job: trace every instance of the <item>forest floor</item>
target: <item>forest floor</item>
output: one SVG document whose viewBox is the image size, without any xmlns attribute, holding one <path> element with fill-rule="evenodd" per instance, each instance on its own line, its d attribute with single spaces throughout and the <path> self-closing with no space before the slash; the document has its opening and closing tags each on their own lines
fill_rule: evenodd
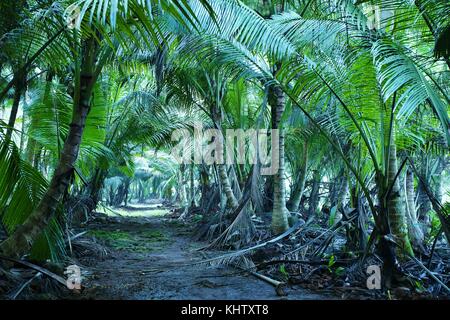
<svg viewBox="0 0 450 320">
<path fill-rule="evenodd" d="M 155 208 L 136 207 L 131 210 L 120 209 L 121 217 L 101 216 L 87 225 L 89 231 L 81 237 L 86 240 L 91 237 L 99 244 L 99 250 L 82 250 L 79 246 L 83 241 L 74 242 L 73 247 L 79 252 L 77 260 L 82 271 L 82 280 L 83 290 L 79 293 L 64 297 L 71 299 L 227 299 L 291 299 L 296 300 L 319 299 L 337 299 L 332 295 L 314 292 L 295 285 L 285 288 L 286 296 L 278 296 L 273 286 L 249 274 L 225 265 L 214 266 L 198 263 L 208 257 L 198 249 L 206 244 L 193 240 L 193 230 L 187 225 L 164 215 L 168 211 Z"/>
<path fill-rule="evenodd" d="M 406 261 L 403 265 L 406 276 L 401 284 L 386 292 L 382 290 L 369 290 L 366 285 L 367 275 L 364 271 L 367 265 L 377 264 L 376 257 L 369 257 L 363 266 L 358 266 L 342 252 L 342 241 L 338 236 L 328 247 L 332 255 L 327 259 L 312 260 L 305 256 L 294 257 L 288 253 L 315 241 L 325 234 L 320 226 L 312 226 L 298 230 L 290 237 L 256 250 L 244 260 L 227 260 L 229 253 L 235 251 L 200 250 L 209 244 L 195 239 L 199 230 L 195 214 L 187 221 L 179 220 L 180 212 L 155 204 L 136 204 L 114 209 L 100 207 L 87 223 L 78 222 L 68 232 L 66 244 L 68 248 L 67 257 L 59 263 L 41 262 L 34 265 L 25 261 L 15 265 L 7 272 L 0 267 L 0 299 L 22 299 L 45 300 L 54 299 L 95 300 L 110 299 L 133 300 L 212 300 L 216 299 L 235 300 L 279 300 L 413 299 L 450 299 L 441 286 L 412 261 Z M 447 247 L 436 249 L 431 267 L 448 284 L 449 257 Z M 70 290 L 66 288 L 66 268 L 75 264 L 80 268 L 82 290 Z M 259 274 L 247 272 L 222 262 L 247 264 L 251 260 Z M 267 278 L 284 282 L 283 289 L 268 283 Z M 258 230 L 260 238 L 256 243 L 272 239 Z M 267 227 L 262 219 L 257 227 Z"/>
</svg>

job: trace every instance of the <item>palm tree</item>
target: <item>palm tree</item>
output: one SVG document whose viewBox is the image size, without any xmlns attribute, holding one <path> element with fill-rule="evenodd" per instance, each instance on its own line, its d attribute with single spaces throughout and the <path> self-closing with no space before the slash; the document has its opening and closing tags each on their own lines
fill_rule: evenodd
<svg viewBox="0 0 450 320">
<path fill-rule="evenodd" d="M 52 218 L 61 199 L 68 187 L 73 174 L 74 165 L 77 158 L 86 121 L 91 105 L 91 97 L 94 86 L 104 66 L 111 54 L 112 50 L 97 40 L 100 29 L 89 29 L 85 35 L 81 35 L 81 40 L 77 30 L 73 30 L 73 41 L 81 41 L 79 49 L 75 56 L 76 69 L 74 73 L 75 85 L 73 98 L 74 102 L 70 128 L 63 146 L 60 159 L 47 190 L 39 203 L 23 224 L 12 233 L 0 246 L 0 251 L 9 256 L 19 256 L 28 251 Z M 125 16 L 117 14 L 118 2 L 114 2 L 109 10 L 103 10 L 104 15 L 103 22 L 108 12 L 113 12 L 117 15 L 111 15 L 110 27 L 114 30 L 118 23 L 126 33 L 129 29 L 124 28 L 129 22 L 124 18 L 132 13 L 141 17 L 141 21 L 147 26 L 148 32 L 154 35 L 156 26 L 151 23 L 149 17 L 144 18 L 145 7 L 138 2 L 130 1 L 130 11 L 128 11 L 128 0 L 127 3 L 121 3 L 120 9 L 124 12 Z M 84 13 L 89 9 L 95 12 L 96 6 L 108 8 L 106 2 L 93 3 L 86 0 L 82 9 Z M 171 1 L 166 4 L 168 14 L 172 14 L 179 18 L 179 12 Z M 65 30 L 67 26 L 60 24 L 60 30 Z M 28 63 L 19 70 L 26 70 Z M 78 25 L 85 20 L 79 19 Z M 147 8 L 151 15 L 151 6 Z M 152 36 L 155 41 L 158 37 Z M 54 36 L 50 40 L 55 41 Z M 57 36 L 62 32 L 58 31 Z M 8 141 L 8 134 L 5 140 Z M 102 36 L 107 36 L 104 32 Z"/>
<path fill-rule="evenodd" d="M 0 62 L 0 101 L 10 117 L 0 124 L 0 213 L 10 237 L 0 245 L 1 254 L 19 256 L 46 246 L 52 258 L 64 250 L 61 223 L 69 209 L 63 207 L 73 198 L 83 199 L 88 211 L 95 210 L 102 199 L 102 194 L 113 179 L 120 181 L 110 202 L 121 205 L 136 188 L 143 201 L 150 192 L 181 200 L 186 213 L 200 196 L 200 208 L 220 234 L 212 245 L 233 243 L 238 246 L 251 241 L 255 230 L 249 215 L 262 213 L 264 180 L 259 173 L 260 163 L 220 163 L 213 167 L 175 164 L 167 154 L 174 145 L 170 133 L 179 127 L 193 133 L 196 122 L 201 121 L 205 129 L 218 128 L 223 138 L 227 129 L 279 129 L 279 168 L 266 195 L 273 199 L 271 233 L 280 234 L 287 230 L 291 221 L 289 211 L 307 213 L 310 222 L 326 215 L 332 227 L 343 225 L 347 231 L 347 247 L 372 252 L 375 247 L 383 260 L 386 286 L 399 271 L 398 265 L 422 246 L 424 237 L 418 226 L 433 208 L 448 238 L 448 216 L 441 204 L 439 174 L 444 171 L 450 139 L 448 71 L 448 3 L 442 0 L 405 1 L 401 0 L 366 1 L 336 0 L 284 1 L 276 14 L 265 5 L 227 0 L 158 1 L 122 0 L 84 0 L 79 2 L 81 15 L 75 29 L 67 29 L 63 12 L 73 1 L 24 9 L 31 18 L 19 23 L 7 21 L 2 25 L 2 54 Z M 419 196 L 418 213 L 414 202 L 416 183 Z M 290 199 L 286 204 L 288 180 L 292 183 Z M 190 185 L 188 195 L 185 188 L 175 188 L 176 184 Z M 145 166 L 140 168 L 138 161 L 145 157 Z M 197 146 L 190 142 L 188 147 L 192 151 Z M 17 11 L 7 7 L 16 16 Z"/>
<path fill-rule="evenodd" d="M 284 130 L 281 121 L 285 107 L 285 95 L 282 89 L 278 84 L 273 86 L 269 87 L 268 101 L 272 108 L 272 129 L 279 130 L 278 139 L 278 158 L 272 159 L 274 161 L 278 161 L 278 169 L 273 178 L 273 201 L 272 224 L 272 231 L 276 234 L 284 233 L 289 227 L 288 219 L 290 215 L 286 207 L 285 162 Z"/>
</svg>

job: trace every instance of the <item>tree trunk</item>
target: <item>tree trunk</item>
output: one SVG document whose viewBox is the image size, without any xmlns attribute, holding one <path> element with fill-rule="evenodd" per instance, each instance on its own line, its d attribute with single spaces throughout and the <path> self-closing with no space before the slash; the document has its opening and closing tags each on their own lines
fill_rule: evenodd
<svg viewBox="0 0 450 320">
<path fill-rule="evenodd" d="M 377 248 L 383 262 L 382 276 L 383 284 L 386 288 L 391 288 L 392 282 L 399 274 L 400 268 L 396 252 L 396 246 L 388 239 L 391 235 L 391 227 L 390 225 L 386 199 L 384 197 L 384 188 L 385 176 L 380 175 L 376 177 L 378 189 L 379 213 L 378 217 L 376 217 L 375 222 L 378 235 Z"/>
<path fill-rule="evenodd" d="M 26 81 L 25 76 L 20 74 L 15 74 L 15 79 L 16 77 L 14 88 L 15 88 L 13 102 L 8 123 L 8 126 L 5 137 L 5 141 L 8 143 L 11 139 L 13 131 L 14 131 L 14 127 L 17 116 L 19 106 L 22 94 L 25 87 Z"/>
<path fill-rule="evenodd" d="M 139 189 L 139 193 L 138 202 L 140 203 L 144 203 L 145 201 L 145 193 L 144 186 L 144 182 L 141 178 L 141 181 L 140 179 L 138 183 Z"/>
<path fill-rule="evenodd" d="M 337 178 L 338 182 L 336 198 L 336 202 L 330 206 L 332 209 L 335 205 L 336 206 L 335 221 L 338 221 L 342 219 L 342 212 L 343 212 L 346 205 L 345 201 L 349 192 L 349 181 L 346 175 L 344 170 L 342 170 L 340 176 Z M 358 209 L 359 214 L 363 216 L 362 210 Z M 361 201 L 361 199 L 357 199 L 359 200 L 358 205 Z M 359 228 L 355 228 L 358 229 L 359 231 Z"/>
<path fill-rule="evenodd" d="M 115 207 L 120 207 L 123 202 L 125 206 L 127 205 L 128 189 L 129 189 L 130 179 L 127 177 L 123 177 L 116 191 L 111 191 L 112 193 L 112 201 L 111 205 Z"/>
<path fill-rule="evenodd" d="M 227 164 L 217 164 L 217 168 L 218 172 L 219 180 L 226 198 L 226 206 L 230 211 L 234 211 L 238 206 L 238 201 L 233 191 L 228 174 L 227 169 Z M 212 119 L 216 128 L 223 134 L 221 122 L 221 111 L 217 104 L 212 103 L 210 106 L 210 111 Z"/>
<path fill-rule="evenodd" d="M 237 208 L 238 206 L 238 202 L 235 196 L 234 195 L 228 175 L 226 169 L 226 165 L 224 164 L 219 164 L 217 165 L 218 169 L 219 177 L 222 188 L 227 200 L 226 204 L 228 208 L 233 210 Z"/>
<path fill-rule="evenodd" d="M 330 191 L 330 208 L 336 207 L 339 210 L 343 208 L 345 200 L 349 192 L 349 182 L 344 169 L 341 169 L 338 174 L 334 179 L 335 181 L 331 184 Z M 357 206 L 352 206 L 355 208 Z"/>
<path fill-rule="evenodd" d="M 422 182 L 422 181 L 419 180 L 418 184 L 417 197 L 417 201 L 418 207 L 417 209 L 419 221 L 422 223 L 422 230 L 424 234 L 425 235 L 426 235 L 430 232 L 431 228 L 431 220 L 429 212 L 432 210 L 431 207 L 431 202 L 426 192 L 425 193 L 425 188 Z"/>
<path fill-rule="evenodd" d="M 87 192 L 89 195 L 90 201 L 88 205 L 89 212 L 95 211 L 101 199 L 101 189 L 102 187 L 107 174 L 107 170 L 102 170 L 104 169 L 97 168 L 94 173 L 92 178 L 87 187 Z"/>
<path fill-rule="evenodd" d="M 123 199 L 125 207 L 128 206 L 128 201 L 129 191 L 130 187 L 131 179 L 126 177 L 125 184 L 125 188 L 124 201 Z"/>
<path fill-rule="evenodd" d="M 387 212 L 392 234 L 396 237 L 396 240 L 402 249 L 399 253 L 401 254 L 405 252 L 413 254 L 412 248 L 409 240 L 405 206 L 402 200 L 400 190 L 400 185 L 399 181 L 396 177 L 398 171 L 396 147 L 395 136 L 395 130 L 393 126 L 392 131 L 392 136 L 389 151 L 389 158 L 387 175 L 388 181 L 388 186 L 392 186 L 392 188 L 387 196 L 386 203 Z"/>
<path fill-rule="evenodd" d="M 415 204 L 414 179 L 413 171 L 408 169 L 406 173 L 405 182 L 405 190 L 408 218 L 408 225 L 409 235 L 412 243 L 415 248 L 421 248 L 424 240 L 424 235 L 421 228 L 419 224 L 417 212 Z"/>
<path fill-rule="evenodd" d="M 209 200 L 208 195 L 210 191 L 210 186 L 208 170 L 204 165 L 200 165 L 200 176 L 201 190 L 200 207 L 203 211 L 207 206 L 207 204 Z"/>
<path fill-rule="evenodd" d="M 195 193 L 194 176 L 194 164 L 191 164 L 190 169 L 190 201 L 191 199 L 190 205 L 191 207 L 195 207 Z"/>
<path fill-rule="evenodd" d="M 279 129 L 279 148 L 278 159 L 279 163 L 278 170 L 273 179 L 273 199 L 272 226 L 272 230 L 274 234 L 279 234 L 287 230 L 289 227 L 288 219 L 290 214 L 286 206 L 285 175 L 284 142 L 284 135 L 282 126 L 280 126 L 281 119 L 285 108 L 285 97 L 281 87 L 277 85 L 270 87 L 268 100 L 272 110 L 272 129 Z M 272 158 L 272 161 L 277 160 Z"/>
<path fill-rule="evenodd" d="M 438 164 L 434 174 L 434 180 L 433 178 L 435 193 L 436 199 L 439 203 L 443 204 L 443 189 L 444 191 L 443 185 L 443 181 L 442 176 L 443 172 L 446 168 L 446 163 L 445 159 L 441 156 L 438 160 Z"/>
<path fill-rule="evenodd" d="M 187 192 L 186 188 L 185 169 L 185 164 L 180 164 L 180 175 L 179 179 L 181 184 L 180 196 L 181 200 L 181 206 L 187 208 L 188 206 Z"/>
<path fill-rule="evenodd" d="M 264 194 L 263 203 L 263 208 L 264 212 L 269 212 L 272 210 L 273 206 L 273 180 L 274 176 L 270 175 L 268 175 L 265 180 L 264 187 L 263 196 Z"/>
<path fill-rule="evenodd" d="M 297 212 L 299 208 L 300 202 L 304 192 L 306 179 L 307 175 L 308 155 L 308 142 L 305 141 L 303 152 L 303 157 L 301 167 L 289 201 L 287 203 L 287 207 L 289 211 L 293 212 Z"/>
<path fill-rule="evenodd" d="M 309 220 L 313 218 L 316 214 L 317 208 L 318 210 L 319 198 L 319 191 L 320 187 L 321 177 L 320 171 L 316 169 L 313 173 L 312 185 L 309 200 L 308 218 Z"/>
<path fill-rule="evenodd" d="M 33 244 L 47 226 L 54 214 L 59 203 L 67 189 L 72 178 L 74 169 L 74 165 L 78 155 L 82 136 L 90 106 L 90 101 L 94 83 L 94 74 L 96 46 L 93 37 L 84 43 L 83 48 L 83 58 L 80 78 L 79 95 L 78 99 L 75 99 L 70 127 L 67 137 L 64 144 L 60 158 L 49 185 L 42 199 L 23 224 L 18 227 L 0 246 L 0 251 L 3 255 L 16 257 L 20 257 L 31 249 Z"/>
</svg>

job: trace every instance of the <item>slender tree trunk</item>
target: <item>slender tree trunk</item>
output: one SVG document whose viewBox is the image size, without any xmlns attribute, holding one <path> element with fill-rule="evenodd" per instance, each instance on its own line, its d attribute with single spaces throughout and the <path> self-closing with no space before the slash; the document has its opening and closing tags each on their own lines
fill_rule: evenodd
<svg viewBox="0 0 450 320">
<path fill-rule="evenodd" d="M 108 204 L 109 206 L 113 206 L 114 196 L 114 189 L 112 183 L 109 187 L 109 191 Z"/>
<path fill-rule="evenodd" d="M 345 201 L 349 192 L 349 181 L 346 175 L 344 175 L 341 177 L 341 181 L 340 188 L 337 200 L 337 203 L 338 209 L 341 209 L 345 207 L 346 203 Z"/>
<path fill-rule="evenodd" d="M 402 200 L 399 181 L 396 177 L 398 171 L 396 146 L 395 137 L 395 129 L 393 126 L 392 131 L 392 136 L 389 151 L 389 157 L 387 177 L 388 177 L 388 186 L 392 185 L 392 188 L 386 199 L 387 210 L 389 222 L 391 229 L 391 231 L 396 238 L 396 240 L 405 253 L 413 254 L 412 248 L 409 240 L 405 206 L 405 204 Z"/>
<path fill-rule="evenodd" d="M 23 91 L 25 87 L 25 76 L 20 74 L 15 74 L 16 81 L 15 82 L 14 89 L 15 87 L 13 102 L 8 123 L 8 126 L 5 137 L 5 141 L 9 142 L 11 140 L 12 134 L 14 130 L 14 126 L 16 121 L 18 111 L 21 98 Z"/>
<path fill-rule="evenodd" d="M 330 207 L 336 206 L 335 222 L 336 221 L 338 221 L 342 219 L 342 213 L 344 208 L 346 204 L 345 202 L 348 194 L 349 192 L 349 181 L 346 175 L 344 170 L 342 170 L 339 178 L 338 179 L 339 182 L 337 192 L 338 190 L 336 197 L 336 203 Z M 363 213 L 361 209 L 358 210 L 361 216 Z M 362 202 L 360 198 L 358 203 Z"/>
<path fill-rule="evenodd" d="M 47 226 L 52 217 L 53 217 L 57 207 L 68 187 L 73 175 L 74 165 L 78 155 L 82 136 L 90 106 L 90 102 L 94 83 L 94 76 L 96 45 L 92 37 L 83 44 L 83 56 L 78 99 L 75 99 L 70 127 L 62 151 L 61 156 L 47 190 L 39 203 L 23 224 L 18 227 L 0 246 L 0 252 L 7 256 L 19 257 L 30 250 L 33 244 Z"/>
<path fill-rule="evenodd" d="M 366 248 L 367 237 L 365 227 L 366 221 L 366 215 L 364 210 L 364 206 L 362 194 L 357 185 L 353 185 L 351 189 L 351 202 L 350 206 L 353 208 L 356 208 L 358 214 L 358 218 L 350 222 L 346 228 L 346 233 L 347 237 L 346 248 L 350 251 L 359 250 L 364 251 Z M 339 197 L 342 195 L 339 194 L 336 201 L 335 205 L 339 208 L 343 208 L 343 196 L 340 200 Z M 349 190 L 349 184 L 348 179 L 345 179 L 346 183 L 340 188 L 344 189 Z M 341 217 L 337 217 L 337 219 L 341 219 Z M 340 193 L 341 191 L 337 191 Z"/>
<path fill-rule="evenodd" d="M 233 192 L 230 181 L 227 174 L 226 165 L 224 164 L 217 164 L 219 176 L 220 181 L 223 191 L 225 194 L 227 202 L 226 201 L 227 208 L 234 210 L 238 207 L 238 202 Z"/>
<path fill-rule="evenodd" d="M 431 211 L 431 202 L 428 197 L 425 191 L 425 187 L 423 185 L 421 181 L 419 181 L 418 186 L 417 194 L 418 202 L 418 210 L 419 220 L 423 220 L 424 225 L 427 226 L 430 224 L 429 212 Z"/>
<path fill-rule="evenodd" d="M 264 190 L 263 195 L 264 193 L 263 205 L 263 209 L 265 212 L 269 212 L 272 210 L 273 206 L 273 180 L 274 176 L 270 175 L 267 175 L 265 181 L 264 186 Z"/>
<path fill-rule="evenodd" d="M 116 191 L 111 194 L 112 200 L 112 206 L 115 207 L 119 207 L 121 204 L 123 200 L 124 192 L 125 194 L 124 184 L 122 183 L 120 183 Z"/>
<path fill-rule="evenodd" d="M 128 177 L 123 177 L 115 193 L 112 194 L 113 201 L 112 205 L 116 207 L 120 207 L 123 202 L 126 207 L 127 203 L 128 194 L 129 190 L 130 180 Z"/>
<path fill-rule="evenodd" d="M 138 198 L 139 203 L 144 203 L 145 199 L 144 180 L 143 182 L 143 180 L 139 180 L 139 200 Z"/>
<path fill-rule="evenodd" d="M 226 207 L 232 211 L 238 207 L 238 201 L 233 191 L 227 171 L 227 164 L 217 164 L 217 167 L 219 179 L 223 191 L 226 197 Z M 210 104 L 210 110 L 212 119 L 217 129 L 223 134 L 221 123 L 221 112 L 216 104 Z"/>
<path fill-rule="evenodd" d="M 191 164 L 190 169 L 190 198 L 191 202 L 190 205 L 191 207 L 195 207 L 195 194 L 194 177 L 194 164 Z"/>
<path fill-rule="evenodd" d="M 210 184 L 208 172 L 207 168 L 203 165 L 201 165 L 200 170 L 201 191 L 200 208 L 204 211 L 207 206 L 207 204 L 209 200 L 208 195 L 210 191 Z"/>
<path fill-rule="evenodd" d="M 330 190 L 330 208 L 337 207 L 337 209 L 342 209 L 345 200 L 349 192 L 349 182 L 345 173 L 344 167 L 342 168 L 334 179 L 334 181 L 331 185 Z M 357 206 L 352 206 L 355 207 Z"/>
<path fill-rule="evenodd" d="M 438 160 L 438 165 L 434 174 L 434 183 L 435 187 L 434 188 L 437 201 L 442 204 L 443 196 L 443 192 L 444 188 L 443 187 L 443 183 L 442 174 L 446 167 L 446 162 L 444 158 L 440 157 Z"/>
<path fill-rule="evenodd" d="M 319 192 L 320 188 L 321 176 L 320 171 L 316 169 L 313 173 L 312 185 L 309 200 L 309 202 L 308 219 L 312 219 L 316 214 L 317 208 L 318 210 L 319 198 Z"/>
<path fill-rule="evenodd" d="M 406 173 L 405 182 L 405 190 L 408 218 L 408 225 L 409 235 L 412 243 L 415 248 L 421 248 L 424 240 L 424 235 L 421 228 L 419 224 L 417 212 L 415 202 L 414 182 L 414 178 L 413 171 L 408 169 Z"/>
<path fill-rule="evenodd" d="M 431 207 L 431 202 L 426 192 L 426 188 L 423 184 L 419 179 L 417 193 L 417 202 L 418 206 L 417 210 L 418 214 L 418 218 L 422 223 L 422 230 L 424 234 L 425 235 L 426 235 L 430 232 L 431 228 L 431 220 L 429 212 L 432 210 Z"/>
<path fill-rule="evenodd" d="M 25 114 L 23 114 L 22 119 L 21 129 L 20 136 L 19 149 L 19 153 L 22 154 L 23 152 L 25 140 L 24 136 L 25 134 L 25 122 L 26 124 Z"/>
<path fill-rule="evenodd" d="M 341 180 L 339 177 L 335 177 L 333 181 L 329 183 L 329 194 L 328 199 L 330 203 L 330 209 L 338 205 L 338 197 L 340 186 Z"/>
<path fill-rule="evenodd" d="M 187 184 L 185 172 L 186 170 L 186 165 L 184 164 L 180 164 L 180 175 L 179 179 L 181 184 L 181 191 L 180 189 L 181 195 L 181 206 L 187 208 L 189 204 L 188 199 L 188 194 L 186 186 Z"/>
<path fill-rule="evenodd" d="M 280 124 L 283 113 L 285 109 L 285 97 L 281 87 L 277 85 L 269 87 L 269 103 L 272 109 L 272 129 L 279 129 L 279 147 L 278 158 L 279 164 L 278 172 L 274 175 L 273 182 L 273 199 L 272 226 L 272 230 L 274 234 L 279 234 L 287 230 L 289 227 L 288 219 L 290 214 L 286 206 L 285 175 L 284 133 L 282 126 Z M 277 159 L 272 159 L 273 161 Z"/>
<path fill-rule="evenodd" d="M 360 251 L 365 251 L 368 237 L 366 223 L 367 225 L 367 216 L 363 202 L 363 198 L 361 197 L 360 196 L 358 203 L 359 203 L 358 208 L 358 218 L 355 224 L 356 224 L 355 228 L 357 231 L 358 247 Z"/>
<path fill-rule="evenodd" d="M 102 170 L 104 169 L 97 168 L 94 173 L 93 177 L 87 187 L 87 193 L 89 194 L 90 202 L 88 206 L 90 212 L 95 211 L 101 199 L 101 189 L 102 187 L 107 174 L 107 170 Z"/>
<path fill-rule="evenodd" d="M 289 211 L 293 212 L 297 212 L 299 208 L 300 202 L 304 192 L 307 174 L 308 158 L 308 143 L 309 142 L 305 141 L 303 151 L 303 157 L 301 167 L 289 201 L 287 203 L 287 207 Z"/>
<path fill-rule="evenodd" d="M 126 179 L 125 182 L 125 186 L 124 203 L 125 207 L 128 206 L 128 200 L 130 185 L 131 181 L 130 178 L 124 178 Z"/>
</svg>

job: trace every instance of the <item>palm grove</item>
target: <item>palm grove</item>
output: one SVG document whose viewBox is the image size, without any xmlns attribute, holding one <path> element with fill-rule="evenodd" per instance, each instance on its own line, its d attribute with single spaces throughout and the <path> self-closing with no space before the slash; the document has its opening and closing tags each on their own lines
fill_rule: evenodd
<svg viewBox="0 0 450 320">
<path fill-rule="evenodd" d="M 307 226 L 323 221 L 346 236 L 345 249 L 361 260 L 374 253 L 383 261 L 383 281 L 388 288 L 402 273 L 401 263 L 428 254 L 434 241 L 450 241 L 448 149 L 449 135 L 450 4 L 444 0 L 300 0 L 296 1 L 172 0 L 153 1 L 133 0 L 85 0 L 77 1 L 23 0 L 1 2 L 0 47 L 0 215 L 7 237 L 0 245 L 1 256 L 59 260 L 65 256 L 65 230 L 76 215 L 88 218 L 102 204 L 119 207 L 132 199 L 144 200 L 155 195 L 181 207 L 181 218 L 200 216 L 199 233 L 218 247 L 245 247 L 254 243 L 256 232 L 252 217 L 271 213 L 267 230 L 276 237 L 303 220 Z M 170 137 L 175 129 L 194 130 L 195 123 L 201 122 L 204 128 L 219 129 L 224 135 L 227 129 L 279 129 L 279 170 L 273 175 L 260 175 L 260 163 L 178 164 L 168 155 L 176 142 Z"/>
</svg>

